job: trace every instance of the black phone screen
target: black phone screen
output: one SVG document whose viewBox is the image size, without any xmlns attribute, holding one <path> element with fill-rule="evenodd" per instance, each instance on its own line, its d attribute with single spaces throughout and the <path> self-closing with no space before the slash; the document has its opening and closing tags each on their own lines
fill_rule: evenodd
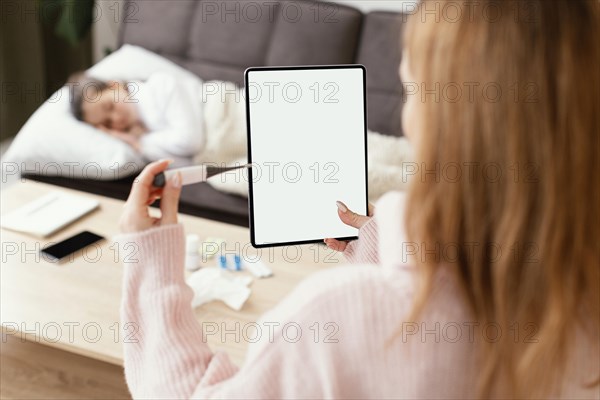
<svg viewBox="0 0 600 400">
<path fill-rule="evenodd" d="M 55 260 L 59 260 L 87 246 L 103 239 L 103 237 L 88 231 L 84 231 L 64 240 L 42 249 L 41 252 Z"/>
</svg>

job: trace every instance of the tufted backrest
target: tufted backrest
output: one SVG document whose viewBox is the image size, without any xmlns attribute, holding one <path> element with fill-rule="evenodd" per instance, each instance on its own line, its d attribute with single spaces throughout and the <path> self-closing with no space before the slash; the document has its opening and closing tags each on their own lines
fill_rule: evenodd
<svg viewBox="0 0 600 400">
<path fill-rule="evenodd" d="M 120 44 L 128 43 L 141 46 L 168 58 L 206 80 L 218 79 L 243 84 L 243 72 L 247 67 L 269 65 L 309 65 L 361 63 L 367 67 L 368 128 L 387 135 L 401 135 L 400 113 L 402 90 L 398 74 L 400 51 L 401 14 L 386 12 L 372 12 L 366 15 L 354 8 L 342 4 L 305 0 L 253 1 L 245 0 L 125 0 L 123 18 L 119 38 Z"/>
</svg>

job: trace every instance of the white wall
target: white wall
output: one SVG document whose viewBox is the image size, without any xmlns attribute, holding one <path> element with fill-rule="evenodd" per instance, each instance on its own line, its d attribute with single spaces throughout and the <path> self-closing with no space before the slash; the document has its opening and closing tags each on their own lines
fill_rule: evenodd
<svg viewBox="0 0 600 400">
<path fill-rule="evenodd" d="M 104 57 L 105 53 L 105 48 L 109 48 L 115 50 L 117 44 L 119 27 L 122 14 L 123 0 L 96 0 L 95 9 L 95 21 L 92 27 L 93 43 L 93 62 L 96 63 Z"/>
</svg>

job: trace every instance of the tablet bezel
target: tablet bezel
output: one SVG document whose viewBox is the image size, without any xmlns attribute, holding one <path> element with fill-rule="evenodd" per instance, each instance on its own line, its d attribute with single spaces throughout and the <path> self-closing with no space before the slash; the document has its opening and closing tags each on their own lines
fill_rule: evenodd
<svg viewBox="0 0 600 400">
<path fill-rule="evenodd" d="M 365 209 L 368 213 L 368 167 L 367 134 L 367 109 L 366 86 L 366 67 L 361 64 L 341 64 L 339 65 L 316 65 L 294 66 L 276 66 L 250 67 L 245 70 L 244 75 L 245 98 L 247 133 L 247 151 L 248 163 L 252 165 L 251 136 L 250 111 L 249 86 L 249 73 L 257 71 L 275 71 L 337 69 L 358 69 L 362 70 L 363 84 L 362 90 L 363 94 L 363 106 L 364 124 L 363 128 L 364 146 L 365 184 Z M 303 240 L 299 241 L 256 244 L 255 233 L 254 202 L 253 197 L 253 181 L 252 168 L 248 168 L 248 175 L 249 195 L 248 200 L 249 214 L 250 236 L 252 246 L 256 248 L 264 248 L 317 243 L 323 243 L 325 238 Z M 336 237 L 337 240 L 353 240 L 358 239 L 358 236 L 350 236 L 346 237 Z"/>
</svg>

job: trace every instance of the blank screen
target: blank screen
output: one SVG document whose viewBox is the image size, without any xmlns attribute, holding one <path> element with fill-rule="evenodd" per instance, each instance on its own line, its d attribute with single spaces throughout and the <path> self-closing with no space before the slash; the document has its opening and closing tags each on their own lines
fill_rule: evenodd
<svg viewBox="0 0 600 400">
<path fill-rule="evenodd" d="M 321 241 L 325 238 L 356 238 L 358 230 L 341 223 L 337 213 L 336 200 L 340 200 L 357 213 L 367 215 L 365 88 L 365 71 L 363 66 L 266 69 L 252 68 L 246 71 L 246 97 L 249 149 L 249 160 L 253 165 L 250 171 L 250 207 L 252 244 L 258 247 Z"/>
</svg>

